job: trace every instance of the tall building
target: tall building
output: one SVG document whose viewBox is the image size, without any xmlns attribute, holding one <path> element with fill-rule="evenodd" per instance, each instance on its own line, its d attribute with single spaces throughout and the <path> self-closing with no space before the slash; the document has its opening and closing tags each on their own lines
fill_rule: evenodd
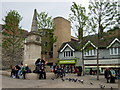
<svg viewBox="0 0 120 90">
<path fill-rule="evenodd" d="M 53 59 L 54 61 L 52 62 L 56 63 L 57 62 L 58 54 L 58 50 L 62 44 L 62 43 L 71 41 L 71 26 L 69 21 L 61 17 L 56 17 L 55 19 L 54 17 L 54 22 L 55 26 L 54 35 L 57 36 L 57 42 L 54 43 L 53 48 Z"/>
</svg>

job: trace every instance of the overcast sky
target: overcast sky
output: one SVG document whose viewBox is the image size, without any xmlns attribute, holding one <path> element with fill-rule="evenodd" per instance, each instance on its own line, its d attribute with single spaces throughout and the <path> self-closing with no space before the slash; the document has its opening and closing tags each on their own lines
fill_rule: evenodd
<svg viewBox="0 0 120 90">
<path fill-rule="evenodd" d="M 54 18 L 54 17 L 58 17 L 58 16 L 62 17 L 66 19 L 68 19 L 68 17 L 70 13 L 70 6 L 71 6 L 73 1 L 74 1 L 78 4 L 82 4 L 83 6 L 87 8 L 88 4 L 89 4 L 89 0 L 2 0 L 2 2 L 0 4 L 0 11 L 1 9 L 0 14 L 1 12 L 0 17 L 3 18 L 7 15 L 7 11 L 8 12 L 11 10 L 15 10 L 19 12 L 19 13 L 23 18 L 20 24 L 21 27 L 22 25 L 22 28 L 27 30 L 30 31 L 31 27 L 32 20 L 33 14 L 34 9 L 37 9 L 38 14 L 39 13 L 44 11 L 48 13 L 48 14 Z M 1 18 L 0 20 L 0 24 L 3 24 L 3 22 Z M 74 35 L 74 33 L 72 30 L 72 35 Z"/>
</svg>

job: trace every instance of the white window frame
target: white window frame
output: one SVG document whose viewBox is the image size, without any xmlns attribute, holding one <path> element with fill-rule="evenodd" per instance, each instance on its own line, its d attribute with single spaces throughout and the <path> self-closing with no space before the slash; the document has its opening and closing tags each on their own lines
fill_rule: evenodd
<svg viewBox="0 0 120 90">
<path fill-rule="evenodd" d="M 92 50 L 85 51 L 84 56 L 96 56 L 97 54 L 97 50 L 96 49 L 92 49 Z"/>
<path fill-rule="evenodd" d="M 110 53 L 110 55 L 118 55 L 118 48 L 114 47 L 109 49 Z M 115 50 L 116 48 L 116 52 L 115 54 Z"/>
<path fill-rule="evenodd" d="M 74 57 L 74 51 L 64 51 L 63 53 L 63 57 Z M 71 56 L 71 52 L 73 52 L 73 56 Z"/>
</svg>

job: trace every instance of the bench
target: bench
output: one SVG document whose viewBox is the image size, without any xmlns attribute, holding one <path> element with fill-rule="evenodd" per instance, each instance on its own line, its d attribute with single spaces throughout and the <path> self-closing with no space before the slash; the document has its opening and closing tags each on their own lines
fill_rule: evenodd
<svg viewBox="0 0 120 90">
<path fill-rule="evenodd" d="M 39 78 L 39 74 L 35 73 L 27 73 L 26 75 L 26 79 L 29 80 L 38 80 Z M 46 74 L 46 79 L 50 79 L 54 77 L 55 77 L 54 73 L 48 72 Z"/>
</svg>

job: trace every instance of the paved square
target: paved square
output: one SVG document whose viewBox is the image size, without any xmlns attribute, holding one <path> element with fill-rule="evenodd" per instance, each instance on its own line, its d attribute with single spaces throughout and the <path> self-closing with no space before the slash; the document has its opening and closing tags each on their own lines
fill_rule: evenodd
<svg viewBox="0 0 120 90">
<path fill-rule="evenodd" d="M 117 82 L 113 84 L 109 83 L 106 83 L 106 81 L 103 75 L 100 75 L 100 80 L 96 80 L 96 76 L 87 75 L 83 76 L 78 76 L 75 74 L 68 74 L 64 77 L 67 78 L 72 78 L 80 80 L 84 80 L 84 83 L 83 84 L 79 82 L 73 82 L 68 80 L 62 81 L 60 78 L 56 79 L 53 80 L 49 78 L 50 79 L 42 80 L 30 80 L 18 79 L 14 79 L 7 76 L 2 75 L 2 88 L 100 88 L 100 84 L 103 85 L 105 85 L 105 88 L 118 88 L 118 80 L 115 81 Z M 93 85 L 90 84 L 92 81 Z"/>
</svg>

